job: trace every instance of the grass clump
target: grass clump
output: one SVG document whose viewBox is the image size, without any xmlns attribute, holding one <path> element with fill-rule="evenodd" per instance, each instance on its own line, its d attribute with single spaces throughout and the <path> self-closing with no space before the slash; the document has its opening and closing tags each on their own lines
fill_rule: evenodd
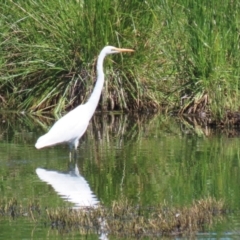
<svg viewBox="0 0 240 240">
<path fill-rule="evenodd" d="M 40 207 L 38 202 L 34 201 L 30 201 L 26 204 L 27 203 L 20 202 L 16 199 L 14 198 L 8 199 L 4 198 L 0 200 L 0 216 L 4 217 L 5 216 L 11 217 L 13 220 L 18 218 L 19 217 L 28 217 L 32 220 L 35 221 L 36 218 L 38 218 L 41 211 L 40 212 Z"/>
</svg>

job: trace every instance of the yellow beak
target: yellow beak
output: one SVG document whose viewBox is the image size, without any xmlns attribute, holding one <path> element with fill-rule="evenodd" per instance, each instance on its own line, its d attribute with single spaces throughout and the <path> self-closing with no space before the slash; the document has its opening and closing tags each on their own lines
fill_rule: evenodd
<svg viewBox="0 0 240 240">
<path fill-rule="evenodd" d="M 134 50 L 133 49 L 121 48 L 115 48 L 112 50 L 120 52 L 134 52 Z"/>
</svg>

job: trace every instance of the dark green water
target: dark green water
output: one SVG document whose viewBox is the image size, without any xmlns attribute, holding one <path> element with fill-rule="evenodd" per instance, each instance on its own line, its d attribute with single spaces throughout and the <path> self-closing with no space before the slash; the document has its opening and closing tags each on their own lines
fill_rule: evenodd
<svg viewBox="0 0 240 240">
<path fill-rule="evenodd" d="M 139 204 L 143 206 L 152 206 L 162 203 L 167 202 L 173 205 L 188 205 L 195 199 L 199 199 L 210 196 L 219 199 L 224 199 L 232 212 L 215 225 L 208 232 L 200 233 L 195 238 L 202 239 L 240 239 L 240 220 L 239 216 L 240 200 L 240 156 L 239 152 L 240 140 L 237 136 L 229 137 L 231 135 L 237 135 L 239 131 L 216 131 L 206 128 L 202 128 L 197 125 L 193 126 L 173 118 L 165 117 L 161 115 L 148 117 L 115 115 L 103 116 L 95 116 L 84 136 L 80 141 L 76 166 L 69 162 L 69 155 L 68 146 L 61 145 L 40 150 L 36 150 L 34 146 L 37 138 L 44 133 L 44 127 L 50 126 L 54 120 L 21 115 L 1 115 L 0 138 L 0 193 L 1 199 L 17 198 L 22 204 L 37 200 L 41 206 L 52 208 L 77 205 L 77 201 L 85 201 L 82 197 L 78 199 L 78 191 L 70 188 L 75 186 L 69 170 L 77 167 L 82 180 L 80 184 L 84 184 L 87 189 L 82 196 L 92 195 L 97 202 L 109 207 L 114 200 L 127 199 L 134 204 Z M 31 221 L 29 217 L 23 216 L 14 218 L 0 215 L 0 239 L 99 239 L 98 235 L 81 236 L 77 231 L 62 236 L 58 231 L 42 221 L 35 219 Z M 41 176 L 49 179 L 41 182 Z M 108 239 L 118 239 L 112 236 Z"/>
</svg>

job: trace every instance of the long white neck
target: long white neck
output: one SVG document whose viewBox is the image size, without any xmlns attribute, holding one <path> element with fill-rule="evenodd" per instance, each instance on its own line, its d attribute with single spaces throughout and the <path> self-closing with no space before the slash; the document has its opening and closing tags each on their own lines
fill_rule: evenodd
<svg viewBox="0 0 240 240">
<path fill-rule="evenodd" d="M 101 52 L 98 58 L 97 63 L 97 81 L 95 85 L 94 89 L 89 99 L 86 104 L 89 105 L 89 112 L 90 116 L 89 117 L 91 118 L 95 111 L 99 101 L 104 83 L 104 77 L 103 64 L 105 56 L 106 56 L 105 53 Z"/>
</svg>

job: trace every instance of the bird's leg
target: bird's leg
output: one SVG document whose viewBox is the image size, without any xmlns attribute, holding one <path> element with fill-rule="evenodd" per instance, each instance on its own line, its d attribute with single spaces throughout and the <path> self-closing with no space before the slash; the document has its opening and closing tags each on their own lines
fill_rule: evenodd
<svg viewBox="0 0 240 240">
<path fill-rule="evenodd" d="M 69 144 L 69 162 L 73 161 L 72 160 L 72 151 L 74 151 L 73 148 L 72 144 Z M 73 157 L 74 157 L 74 156 L 73 155 Z"/>
<path fill-rule="evenodd" d="M 74 156 L 72 157 L 74 157 L 74 161 L 77 162 L 77 159 L 78 153 L 77 149 L 74 149 L 73 152 Z"/>
<path fill-rule="evenodd" d="M 78 153 L 77 155 L 78 151 L 79 139 L 76 139 L 73 145 L 75 146 L 72 146 L 74 156 L 72 157 L 74 157 L 74 161 L 77 162 L 77 157 Z"/>
<path fill-rule="evenodd" d="M 78 153 L 77 149 L 70 149 L 69 154 L 69 162 L 72 162 L 72 159 L 75 163 L 76 162 L 78 154 Z"/>
</svg>

